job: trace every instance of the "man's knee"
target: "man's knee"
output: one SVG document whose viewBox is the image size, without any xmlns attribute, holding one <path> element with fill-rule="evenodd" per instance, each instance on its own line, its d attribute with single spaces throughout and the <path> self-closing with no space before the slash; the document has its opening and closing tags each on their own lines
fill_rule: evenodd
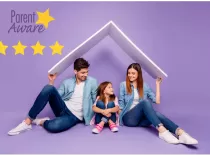
<svg viewBox="0 0 210 157">
<path fill-rule="evenodd" d="M 57 123 L 53 121 L 47 120 L 49 121 L 45 121 L 43 125 L 44 128 L 49 132 L 54 133 L 58 133 L 62 131 L 63 131 L 65 130 L 61 130 L 61 128 L 59 124 L 60 123 Z"/>
<path fill-rule="evenodd" d="M 97 101 L 96 106 L 97 107 L 101 109 L 105 109 L 105 104 L 101 101 Z"/>
<path fill-rule="evenodd" d="M 114 102 L 109 102 L 107 106 L 107 108 L 114 108 L 115 106 Z"/>
<path fill-rule="evenodd" d="M 55 90 L 56 90 L 54 86 L 52 85 L 45 85 L 41 92 L 42 95 L 50 93 Z"/>
</svg>

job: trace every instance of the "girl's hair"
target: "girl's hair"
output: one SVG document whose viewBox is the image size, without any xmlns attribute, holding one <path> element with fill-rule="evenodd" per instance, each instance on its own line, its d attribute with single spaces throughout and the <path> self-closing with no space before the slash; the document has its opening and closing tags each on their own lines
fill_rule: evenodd
<svg viewBox="0 0 210 157">
<path fill-rule="evenodd" d="M 139 97 L 141 97 L 142 99 L 143 95 L 143 80 L 141 66 L 137 63 L 133 63 L 129 65 L 127 69 L 126 82 L 126 89 L 128 94 L 131 94 L 132 93 L 131 84 L 131 83 L 128 77 L 128 70 L 132 68 L 136 70 L 138 74 L 137 81 L 137 88 L 139 93 Z"/>
<path fill-rule="evenodd" d="M 109 85 L 107 84 L 113 84 L 111 82 L 105 81 L 106 82 L 102 82 L 97 89 L 97 96 L 99 96 L 99 100 L 100 100 L 105 103 L 106 103 L 105 100 L 106 100 L 105 97 L 104 92 L 105 88 Z M 109 101 L 114 101 L 115 99 L 115 94 L 111 95 L 110 96 L 109 99 L 110 97 Z"/>
</svg>

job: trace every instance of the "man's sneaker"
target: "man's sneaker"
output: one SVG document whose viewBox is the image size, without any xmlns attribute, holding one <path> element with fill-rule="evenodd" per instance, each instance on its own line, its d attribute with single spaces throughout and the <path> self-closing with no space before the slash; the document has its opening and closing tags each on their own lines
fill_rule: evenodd
<svg viewBox="0 0 210 157">
<path fill-rule="evenodd" d="M 113 123 L 109 125 L 110 130 L 113 132 L 118 132 L 119 130 L 115 123 Z"/>
<path fill-rule="evenodd" d="M 19 124 L 19 125 L 8 132 L 8 135 L 12 136 L 20 134 L 22 132 L 29 130 L 33 129 L 32 128 L 31 124 L 29 125 L 24 122 L 26 121 L 23 121 L 23 122 Z"/>
<path fill-rule="evenodd" d="M 159 133 L 159 138 L 171 144 L 178 144 L 179 142 L 180 141 L 167 130 L 162 133 Z"/>
<path fill-rule="evenodd" d="M 39 124 L 43 121 L 50 120 L 50 118 L 49 117 L 46 117 L 42 118 L 37 118 L 31 122 L 33 123 L 31 124 L 39 125 L 41 125 Z"/>
<path fill-rule="evenodd" d="M 103 129 L 104 128 L 100 125 L 98 123 L 94 129 L 92 129 L 92 133 L 99 134 Z"/>
<path fill-rule="evenodd" d="M 188 134 L 184 132 L 179 136 L 179 142 L 185 144 L 193 145 L 198 144 L 198 141 L 192 137 Z"/>
</svg>

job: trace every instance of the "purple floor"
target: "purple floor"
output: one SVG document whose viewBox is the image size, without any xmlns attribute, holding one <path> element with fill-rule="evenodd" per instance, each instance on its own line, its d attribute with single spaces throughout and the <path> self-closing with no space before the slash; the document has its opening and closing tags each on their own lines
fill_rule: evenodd
<svg viewBox="0 0 210 157">
<path fill-rule="evenodd" d="M 158 138 L 156 130 L 152 128 L 134 128 L 120 127 L 120 131 L 117 133 L 112 133 L 106 128 L 100 135 L 95 135 L 91 133 L 91 127 L 87 127 L 81 124 L 80 124 L 69 130 L 65 132 L 58 134 L 52 134 L 48 133 L 41 127 L 33 126 L 33 130 L 29 131 L 13 137 L 7 135 L 7 131 L 9 130 L 22 120 L 24 114 L 20 113 L 4 113 L 0 115 L 0 119 L 4 121 L 1 125 L 0 134 L 1 143 L 0 141 L 0 154 L 33 154 L 31 153 L 39 154 L 51 154 L 49 153 L 58 154 L 107 154 L 105 153 L 114 154 L 199 154 L 205 154 L 210 153 L 209 146 L 210 142 L 209 130 L 209 126 L 205 123 L 203 119 L 210 121 L 210 116 L 206 117 L 203 115 L 199 115 L 181 114 L 174 116 L 176 114 L 169 114 L 171 119 L 181 126 L 184 126 L 184 128 L 187 132 L 198 139 L 199 143 L 196 147 L 192 147 L 186 146 L 181 144 L 177 145 L 168 144 Z"/>
</svg>

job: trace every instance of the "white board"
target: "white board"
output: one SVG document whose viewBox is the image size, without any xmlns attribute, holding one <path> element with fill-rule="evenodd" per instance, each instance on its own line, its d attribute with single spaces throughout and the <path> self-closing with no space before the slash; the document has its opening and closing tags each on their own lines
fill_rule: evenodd
<svg viewBox="0 0 210 157">
<path fill-rule="evenodd" d="M 168 77 L 166 73 L 159 67 L 144 53 L 122 32 L 116 24 L 111 21 L 104 26 L 95 33 L 81 44 L 73 50 L 67 55 L 48 71 L 48 73 L 52 74 L 56 73 L 60 74 L 67 68 L 72 64 L 74 63 L 74 60 L 82 56 L 102 40 L 108 35 L 124 50 L 134 61 L 139 63 L 145 71 L 149 74 L 154 78 L 160 77 L 165 78 L 163 77 Z"/>
</svg>

